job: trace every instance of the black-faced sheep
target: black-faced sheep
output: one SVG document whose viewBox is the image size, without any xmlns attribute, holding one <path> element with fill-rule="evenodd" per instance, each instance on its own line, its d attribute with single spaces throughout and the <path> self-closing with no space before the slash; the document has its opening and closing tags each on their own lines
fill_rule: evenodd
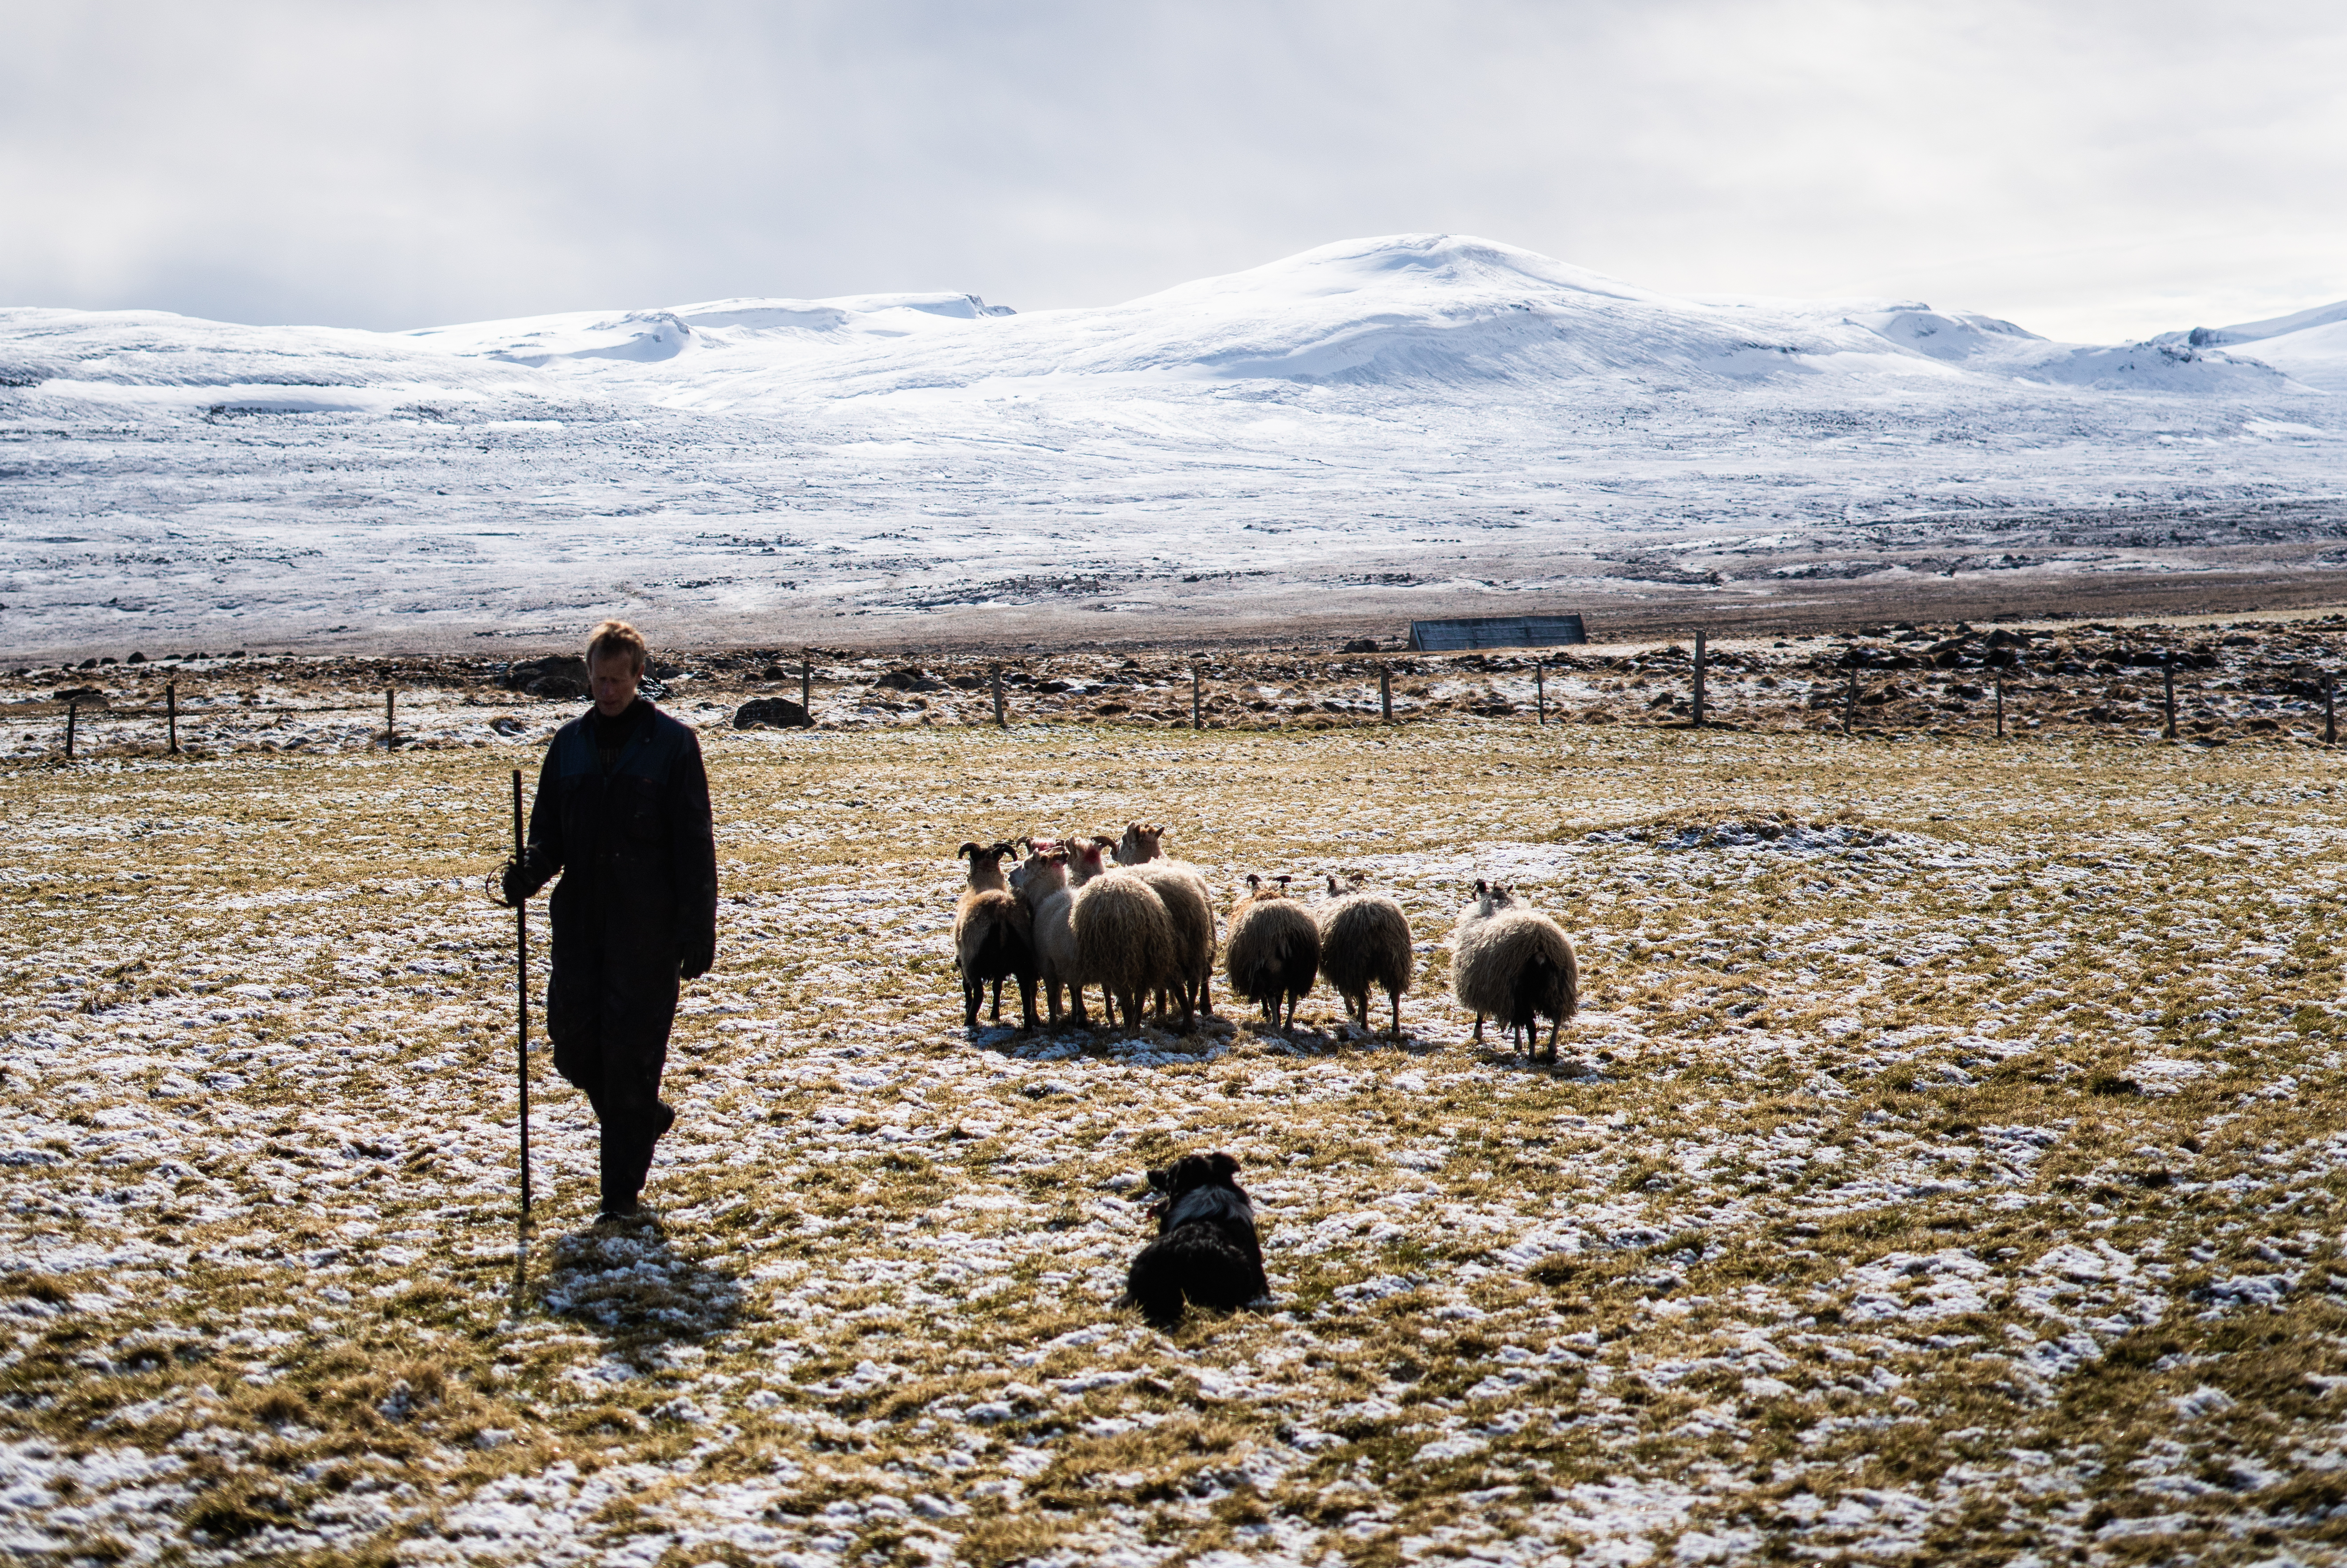
<svg viewBox="0 0 2347 1568">
<path fill-rule="evenodd" d="M 1010 845 L 1000 842 L 989 847 L 966 842 L 957 854 L 969 862 L 969 887 L 957 901 L 953 930 L 954 949 L 962 981 L 966 1027 L 975 1028 L 988 984 L 992 984 L 992 1020 L 999 1023 L 1002 982 L 1016 978 L 1020 988 L 1023 1029 L 1033 1030 L 1035 1023 L 1035 990 L 1038 970 L 1030 911 L 1010 891 L 999 862 L 1013 852 Z"/>
<path fill-rule="evenodd" d="M 1332 875 L 1327 879 L 1328 899 L 1314 908 L 1320 937 L 1319 971 L 1343 999 L 1348 1016 L 1368 1030 L 1368 998 L 1372 986 L 1387 993 L 1392 1004 L 1392 1033 L 1399 1035 L 1399 999 L 1409 986 L 1416 964 L 1409 919 L 1399 905 L 1389 897 L 1363 891 L 1358 881 L 1344 888 Z"/>
<path fill-rule="evenodd" d="M 1512 1047 L 1522 1038 L 1528 1059 L 1538 1044 L 1538 1019 L 1544 1014 L 1552 1020 L 1546 1055 L 1553 1062 L 1561 1024 L 1574 1014 L 1578 994 L 1577 958 L 1572 943 L 1554 920 L 1517 905 L 1511 888 L 1477 881 L 1476 900 L 1462 909 L 1450 935 L 1453 990 L 1460 1004 L 1476 1015 L 1475 1040 L 1481 1042 L 1483 1020 L 1489 1014 L 1510 1027 Z"/>
<path fill-rule="evenodd" d="M 1296 1006 L 1315 984 L 1320 961 L 1319 928 L 1303 906 L 1287 896 L 1283 876 L 1276 886 L 1266 886 L 1257 876 L 1246 877 L 1246 891 L 1236 898 L 1230 919 L 1225 951 L 1225 981 L 1235 995 L 1263 1007 L 1267 1020 L 1274 1028 L 1293 1027 Z"/>
</svg>

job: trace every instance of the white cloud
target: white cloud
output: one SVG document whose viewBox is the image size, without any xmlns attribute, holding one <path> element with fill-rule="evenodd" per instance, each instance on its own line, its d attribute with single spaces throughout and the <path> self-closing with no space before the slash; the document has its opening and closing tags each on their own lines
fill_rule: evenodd
<svg viewBox="0 0 2347 1568">
<path fill-rule="evenodd" d="M 720 296 L 961 288 L 1023 307 L 1109 302 L 1349 236 L 1429 229 L 1481 233 L 1664 289 L 1706 292 L 1898 293 L 2008 316 L 2052 335 L 2106 339 L 2268 314 L 2347 295 L 2347 28 L 2319 5 L 1692 4 L 547 5 L 12 5 L 0 64 L 0 300 L 383 326 Z"/>
</svg>

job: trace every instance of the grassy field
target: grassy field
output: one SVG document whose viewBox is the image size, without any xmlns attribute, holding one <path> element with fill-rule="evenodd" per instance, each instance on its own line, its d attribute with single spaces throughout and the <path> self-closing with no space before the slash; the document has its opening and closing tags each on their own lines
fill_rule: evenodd
<svg viewBox="0 0 2347 1568">
<path fill-rule="evenodd" d="M 594 1229 L 594 1135 L 582 1102 L 532 1054 L 539 1223 L 517 1239 L 511 921 L 479 889 L 508 835 L 507 774 L 531 748 L 19 764 L 2 774 L 0 1549 L 33 1562 L 1282 1563 L 1837 1561 L 2040 1563 L 2347 1561 L 2346 1131 L 2339 1115 L 2341 764 L 2327 749 L 2250 741 L 2216 751 L 2106 738 L 1865 738 L 1455 719 L 1402 727 L 1216 733 L 1097 724 L 708 735 L 723 875 L 719 969 L 689 990 L 668 1077 L 682 1119 L 654 1165 L 650 1226 Z M 1423 966 L 1398 1041 L 1351 1034 L 1325 989 L 1287 1038 L 1236 1016 L 1185 1039 L 963 1030 L 946 935 L 961 839 L 1113 829 L 1144 815 L 1214 876 L 1359 869 L 1411 910 Z M 1162 1336 L 1113 1305 L 1144 1227 L 1134 1188 L 1143 1166 L 1205 1147 L 1235 1153 L 1264 1220 L 1274 1303 Z M 1585 1004 L 1553 1069 L 1471 1043 L 1445 991 L 1449 922 L 1477 876 L 1512 879 L 1582 943 Z"/>
</svg>

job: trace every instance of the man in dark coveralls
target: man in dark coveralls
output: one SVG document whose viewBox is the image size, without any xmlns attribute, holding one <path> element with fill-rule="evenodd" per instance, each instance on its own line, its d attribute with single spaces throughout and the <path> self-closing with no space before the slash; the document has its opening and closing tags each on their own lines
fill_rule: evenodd
<svg viewBox="0 0 2347 1568">
<path fill-rule="evenodd" d="M 560 871 L 551 900 L 552 969 L 545 1012 L 558 1072 L 587 1095 L 600 1125 L 600 1218 L 633 1215 L 656 1142 L 675 1121 L 675 1112 L 657 1096 L 681 982 L 705 975 L 713 960 L 716 876 L 712 815 L 705 771 L 695 733 L 638 695 L 648 651 L 641 633 L 622 621 L 605 621 L 592 632 L 587 656 L 594 708 L 556 733 L 541 769 L 523 858 L 502 872 L 501 891 L 509 906 L 528 897 Z"/>
</svg>

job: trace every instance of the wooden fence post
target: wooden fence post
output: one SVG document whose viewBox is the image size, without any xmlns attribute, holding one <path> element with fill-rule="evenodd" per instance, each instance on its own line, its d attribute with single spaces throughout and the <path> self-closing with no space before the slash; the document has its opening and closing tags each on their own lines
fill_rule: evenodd
<svg viewBox="0 0 2347 1568">
<path fill-rule="evenodd" d="M 1706 638 L 1705 630 L 1697 630 L 1695 634 L 1692 698 L 1692 723 L 1694 727 L 1703 727 L 1705 721 Z"/>
<path fill-rule="evenodd" d="M 1535 666 L 1536 709 L 1538 724 L 1545 726 L 1544 661 L 1543 658 L 1536 656 Z"/>
<path fill-rule="evenodd" d="M 2177 724 L 2175 697 L 2175 656 L 2173 649 L 2165 651 L 2163 657 L 2164 705 L 2165 714 L 2165 737 L 2173 742 L 2177 737 Z"/>
<path fill-rule="evenodd" d="M 2336 737 L 2334 690 L 2334 676 L 2327 671 L 2324 676 L 2324 705 L 2325 718 L 2324 741 L 2326 744 L 2335 743 Z"/>
<path fill-rule="evenodd" d="M 1993 678 L 1995 708 L 1995 733 L 2000 740 L 2005 736 L 2004 692 L 2003 687 L 2003 673 L 2000 670 Z"/>
<path fill-rule="evenodd" d="M 176 755 L 180 753 L 177 738 L 176 682 L 167 683 L 166 696 L 167 703 L 168 754 Z"/>
<path fill-rule="evenodd" d="M 812 717 L 811 696 L 811 680 L 812 667 L 811 657 L 803 654 L 801 687 L 802 694 L 801 707 Z"/>
<path fill-rule="evenodd" d="M 1200 666 L 1194 661 L 1192 671 L 1193 680 L 1192 723 L 1194 732 L 1203 731 L 1202 699 L 1202 675 Z"/>
<path fill-rule="evenodd" d="M 1859 668 L 1853 650 L 1849 665 L 1849 680 L 1842 729 L 1845 735 L 1851 732 L 1859 693 Z"/>
<path fill-rule="evenodd" d="M 1390 672 L 1389 666 L 1381 662 L 1378 668 L 1379 693 L 1381 723 L 1391 724 L 1392 719 Z"/>
<path fill-rule="evenodd" d="M 384 693 L 386 732 L 385 736 L 386 752 L 395 750 L 396 745 L 395 715 L 395 688 L 387 687 Z"/>
<path fill-rule="evenodd" d="M 993 711 L 993 719 L 997 728 L 1007 728 L 1007 723 L 1001 667 L 998 664 L 990 667 L 990 689 Z"/>
<path fill-rule="evenodd" d="M 65 740 L 65 753 L 67 760 L 73 760 L 76 754 L 76 745 L 78 702 L 67 702 L 67 724 Z"/>
</svg>

